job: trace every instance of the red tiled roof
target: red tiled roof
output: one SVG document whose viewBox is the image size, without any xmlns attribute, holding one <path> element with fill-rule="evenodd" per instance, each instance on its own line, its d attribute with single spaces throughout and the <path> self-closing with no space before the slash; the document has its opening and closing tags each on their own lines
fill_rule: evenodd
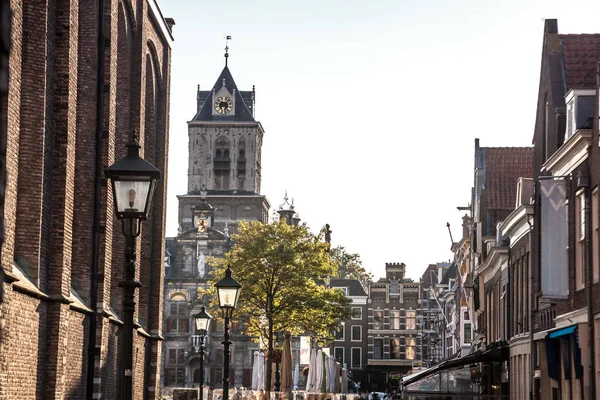
<svg viewBox="0 0 600 400">
<path fill-rule="evenodd" d="M 600 54 L 600 34 L 569 34 L 565 35 L 559 35 L 561 40 L 564 65 L 567 89 L 591 87 L 595 87 L 596 83 L 596 76 L 598 57 Z"/>
<path fill-rule="evenodd" d="M 515 206 L 516 198 L 517 181 L 519 177 L 533 177 L 533 148 L 529 147 L 487 147 L 485 150 L 486 191 L 488 202 L 487 209 L 506 210 L 514 210 Z"/>
</svg>

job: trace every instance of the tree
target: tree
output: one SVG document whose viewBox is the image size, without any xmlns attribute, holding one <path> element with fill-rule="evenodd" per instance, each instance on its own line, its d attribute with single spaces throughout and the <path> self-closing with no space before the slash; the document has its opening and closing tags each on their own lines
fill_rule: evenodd
<svg viewBox="0 0 600 400">
<path fill-rule="evenodd" d="M 330 250 L 330 252 L 332 263 L 336 265 L 338 273 L 337 274 L 337 278 L 348 279 L 356 279 L 360 281 L 371 281 L 373 277 L 372 273 L 367 272 L 363 266 L 359 254 L 355 253 L 352 254 L 347 252 L 343 246 L 338 246 Z"/>
<path fill-rule="evenodd" d="M 275 221 L 266 225 L 257 221 L 249 223 L 241 222 L 238 227 L 238 233 L 232 236 L 234 247 L 222 258 L 209 257 L 207 261 L 213 269 L 212 276 L 213 283 L 222 278 L 227 265 L 231 266 L 234 277 L 242 286 L 235 314 L 245 322 L 241 326 L 242 331 L 257 340 L 261 340 L 268 351 L 269 360 L 273 358 L 273 343 L 274 333 L 287 331 L 293 334 L 307 333 L 320 339 L 321 343 L 333 340 L 333 332 L 337 329 L 340 320 L 349 318 L 349 301 L 341 291 L 327 288 L 324 284 L 329 276 L 336 275 L 335 265 L 331 263 L 327 251 L 327 244 L 322 242 L 304 226 L 291 226 L 282 221 Z M 267 391 L 271 386 L 271 363 L 269 361 L 265 375 Z"/>
</svg>

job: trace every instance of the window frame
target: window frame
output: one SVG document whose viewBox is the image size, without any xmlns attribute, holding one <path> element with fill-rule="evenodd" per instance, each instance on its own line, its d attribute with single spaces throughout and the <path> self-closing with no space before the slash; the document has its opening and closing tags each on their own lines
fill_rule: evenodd
<svg viewBox="0 0 600 400">
<path fill-rule="evenodd" d="M 384 339 L 382 338 L 374 338 L 373 341 L 373 360 L 383 360 L 384 358 Z M 376 343 L 380 343 L 379 342 L 381 343 L 381 357 L 375 357 L 377 356 L 375 355 L 380 353 L 376 353 L 376 347 L 377 349 Z"/>
<path fill-rule="evenodd" d="M 575 201 L 575 279 L 575 288 L 577 291 L 585 288 L 585 243 L 586 229 L 585 206 L 585 190 L 581 189 L 576 192 Z"/>
<path fill-rule="evenodd" d="M 360 347 L 351 347 L 351 357 L 350 364 L 351 364 L 350 368 L 353 369 L 362 369 L 362 348 Z M 353 365 L 354 359 L 354 351 L 357 350 L 358 350 L 358 356 L 359 354 L 358 361 L 359 359 L 359 364 L 357 367 L 354 363 Z"/>
<path fill-rule="evenodd" d="M 398 310 L 390 310 L 389 313 L 389 329 L 392 330 L 400 330 L 400 311 Z M 395 320 L 396 324 L 393 324 Z M 396 326 L 396 327 L 393 326 L 397 325 Z"/>
<path fill-rule="evenodd" d="M 341 330 L 339 331 L 335 331 L 334 338 L 334 341 L 337 342 L 345 341 L 345 324 L 341 324 Z M 339 332 L 341 332 L 341 338 L 337 338 L 335 335 Z"/>
<path fill-rule="evenodd" d="M 351 325 L 351 336 L 350 341 L 353 342 L 362 342 L 362 326 L 360 325 Z M 358 328 L 359 335 L 359 339 L 354 339 L 354 328 Z"/>
<path fill-rule="evenodd" d="M 337 361 L 341 363 L 339 364 L 343 366 L 345 362 L 345 347 L 337 346 L 336 345 L 333 349 L 333 355 L 336 360 Z M 337 356 L 336 352 L 337 350 L 341 350 L 342 357 L 342 361 L 340 362 Z"/>
<path fill-rule="evenodd" d="M 378 310 L 373 310 L 373 329 L 376 330 L 384 330 L 384 321 L 385 317 L 384 310 L 382 309 L 376 309 Z M 381 312 L 381 319 L 380 321 L 376 320 L 376 315 Z"/>
<path fill-rule="evenodd" d="M 408 309 L 410 310 L 405 310 L 405 326 L 406 330 L 417 330 L 417 314 L 416 310 Z M 413 328 L 409 328 L 409 319 L 411 319 L 413 322 L 412 326 L 414 326 Z M 409 311 L 410 312 L 412 316 L 410 317 L 408 315 Z"/>
<path fill-rule="evenodd" d="M 416 360 L 417 354 L 416 350 L 417 346 L 417 342 L 416 337 L 406 337 L 405 340 L 405 360 Z M 411 348 L 413 353 L 413 358 L 408 358 L 409 352 L 409 348 Z M 409 340 L 411 341 L 412 345 L 409 345 Z"/>
<path fill-rule="evenodd" d="M 354 320 L 362 320 L 363 310 L 362 312 L 362 307 L 351 307 L 351 319 Z M 356 317 L 354 311 L 355 310 L 359 310 L 360 312 L 359 311 L 360 316 Z"/>
</svg>

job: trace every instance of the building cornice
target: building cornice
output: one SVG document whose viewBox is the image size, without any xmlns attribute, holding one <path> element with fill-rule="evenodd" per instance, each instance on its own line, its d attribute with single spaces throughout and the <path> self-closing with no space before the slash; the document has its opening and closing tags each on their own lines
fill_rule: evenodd
<svg viewBox="0 0 600 400">
<path fill-rule="evenodd" d="M 261 123 L 257 121 L 231 122 L 233 121 L 187 121 L 188 127 L 214 126 L 217 125 L 221 127 L 254 127 L 258 126 L 261 133 L 264 133 L 265 131 Z"/>
<path fill-rule="evenodd" d="M 477 275 L 483 275 L 484 283 L 494 276 L 499 271 L 502 264 L 507 260 L 508 256 L 508 247 L 503 247 L 493 247 L 489 253 L 485 261 L 481 265 L 477 267 L 475 271 Z"/>
<path fill-rule="evenodd" d="M 502 227 L 503 233 L 511 238 L 511 242 L 515 242 L 525 235 L 531 229 L 527 219 L 534 214 L 534 209 L 533 205 L 522 205 L 514 210 L 504 221 Z M 533 217 L 530 221 L 533 226 Z"/>
<path fill-rule="evenodd" d="M 586 160 L 589 154 L 589 147 L 591 146 L 593 129 L 579 129 L 544 163 L 541 169 L 550 173 L 554 176 L 566 176 Z"/>
<path fill-rule="evenodd" d="M 158 26 L 163 37 L 169 48 L 172 48 L 172 44 L 174 40 L 172 33 L 168 26 L 156 1 L 157 0 L 149 0 L 148 2 L 149 6 L 150 14 L 153 20 Z"/>
</svg>

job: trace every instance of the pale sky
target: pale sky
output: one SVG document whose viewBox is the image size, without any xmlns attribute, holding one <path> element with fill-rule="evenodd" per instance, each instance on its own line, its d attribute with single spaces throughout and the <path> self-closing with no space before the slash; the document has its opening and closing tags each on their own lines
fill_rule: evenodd
<svg viewBox="0 0 600 400">
<path fill-rule="evenodd" d="M 408 276 L 417 279 L 429 264 L 452 258 L 446 222 L 450 222 L 455 240 L 461 235 L 461 214 L 455 207 L 468 205 L 473 179 L 474 138 L 480 138 L 482 146 L 531 146 L 539 80 L 544 18 L 558 18 L 559 33 L 600 33 L 600 1 L 567 0 L 380 1 L 332 0 L 233 0 L 229 1 L 163 0 L 159 3 L 164 16 L 176 19 L 172 57 L 167 236 L 177 235 L 177 195 L 187 193 L 187 123 L 196 113 L 196 86 L 209 91 L 224 66 L 225 35 L 231 35 L 229 66 L 239 90 L 249 90 L 256 84 L 256 118 L 265 128 L 262 156 L 262 190 L 275 210 L 282 203 L 286 189 L 302 219 L 316 233 L 326 223 L 331 224 L 333 246 L 342 245 L 351 253 L 359 253 L 365 267 L 378 278 L 384 275 L 385 262 L 405 262 Z"/>
</svg>

